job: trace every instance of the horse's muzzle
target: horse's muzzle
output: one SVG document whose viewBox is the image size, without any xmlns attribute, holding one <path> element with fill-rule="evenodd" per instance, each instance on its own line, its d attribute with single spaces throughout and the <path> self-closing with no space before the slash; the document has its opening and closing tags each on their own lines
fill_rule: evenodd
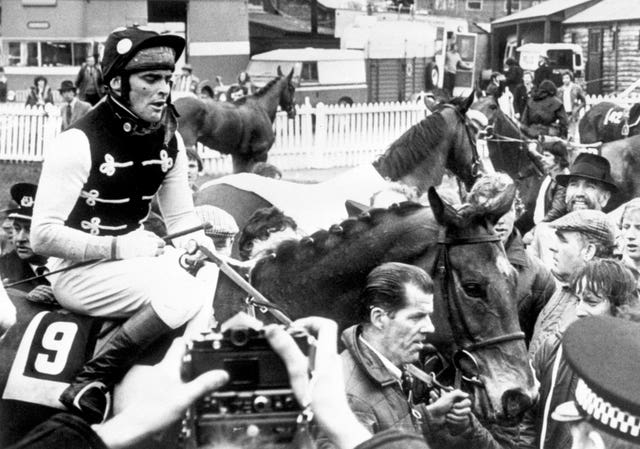
<svg viewBox="0 0 640 449">
<path fill-rule="evenodd" d="M 518 418 L 534 404 L 534 398 L 527 394 L 522 389 L 518 388 L 516 389 L 507 390 L 502 397 L 502 404 L 504 416 L 509 420 Z"/>
</svg>

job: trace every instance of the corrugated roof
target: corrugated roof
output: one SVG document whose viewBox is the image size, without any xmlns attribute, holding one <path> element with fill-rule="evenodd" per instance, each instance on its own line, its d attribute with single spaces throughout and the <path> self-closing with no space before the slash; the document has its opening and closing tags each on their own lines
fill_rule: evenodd
<svg viewBox="0 0 640 449">
<path fill-rule="evenodd" d="M 567 9 L 586 3 L 592 0 L 548 0 L 508 16 L 493 21 L 492 24 L 498 24 L 507 23 L 552 15 Z"/>
<path fill-rule="evenodd" d="M 640 20 L 640 1 L 636 0 L 605 0 L 565 20 L 563 24 L 588 23 L 593 23 L 614 21 L 635 20 Z"/>
</svg>

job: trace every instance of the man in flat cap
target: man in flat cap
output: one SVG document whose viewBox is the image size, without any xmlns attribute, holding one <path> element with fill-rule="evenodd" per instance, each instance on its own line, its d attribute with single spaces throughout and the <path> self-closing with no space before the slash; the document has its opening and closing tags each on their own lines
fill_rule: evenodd
<svg viewBox="0 0 640 449">
<path fill-rule="evenodd" d="M 75 312 L 95 316 L 128 319 L 95 357 L 86 364 L 60 398 L 62 403 L 91 422 L 102 422 L 108 414 L 108 393 L 153 341 L 188 322 L 187 332 L 190 336 L 202 330 L 194 321 L 196 316 L 208 323 L 210 311 L 202 306 L 212 295 L 202 284 L 179 267 L 179 253 L 154 234 L 141 229 L 141 224 L 149 212 L 150 200 L 157 194 L 168 232 L 172 234 L 201 224 L 196 215 L 187 181 L 187 159 L 182 140 L 176 132 L 177 122 L 173 106 L 170 101 L 171 79 L 175 63 L 184 49 L 185 39 L 174 35 L 163 35 L 138 27 L 115 29 L 107 38 L 102 65 L 104 81 L 108 89 L 107 97 L 56 139 L 48 149 L 35 202 L 33 221 L 32 244 L 36 252 L 55 258 L 51 269 L 65 268 L 82 261 L 101 261 L 55 275 L 50 278 L 56 297 L 62 306 Z M 211 241 L 201 231 L 173 241 L 176 248 L 185 247 L 189 239 L 194 239 L 201 245 L 214 249 Z"/>
<path fill-rule="evenodd" d="M 576 322 L 568 328 L 564 336 L 562 345 L 566 359 L 578 378 L 573 401 L 564 403 L 555 408 L 551 418 L 570 425 L 573 440 L 572 449 L 625 449 L 640 448 L 640 390 L 638 386 L 638 368 L 640 364 L 640 324 L 611 317 L 589 317 Z"/>
<path fill-rule="evenodd" d="M 578 303 L 578 299 L 570 290 L 568 286 L 573 274 L 582 268 L 586 263 L 595 258 L 612 258 L 615 245 L 615 232 L 614 227 L 604 212 L 593 210 L 586 209 L 572 212 L 549 224 L 555 232 L 555 238 L 551 245 L 551 250 L 553 257 L 552 273 L 559 283 L 559 287 L 540 313 L 536 322 L 533 335 L 529 349 L 530 354 L 534 356 L 546 338 L 553 334 L 566 328 L 576 318 L 575 309 Z"/>
</svg>

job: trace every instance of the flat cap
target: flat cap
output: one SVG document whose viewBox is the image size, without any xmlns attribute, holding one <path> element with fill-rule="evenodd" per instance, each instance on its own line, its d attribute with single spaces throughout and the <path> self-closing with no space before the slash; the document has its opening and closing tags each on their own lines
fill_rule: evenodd
<svg viewBox="0 0 640 449">
<path fill-rule="evenodd" d="M 213 236 L 228 237 L 233 237 L 240 231 L 234 218 L 229 213 L 222 209 L 211 205 L 202 205 L 195 208 L 196 213 L 203 223 L 210 223 L 211 227 L 205 231 L 205 234 Z"/>
<path fill-rule="evenodd" d="M 562 231 L 577 232 L 590 235 L 601 241 L 603 244 L 613 246 L 615 245 L 615 232 L 614 227 L 606 215 L 602 211 L 584 209 L 569 213 L 550 223 L 550 227 Z"/>
<path fill-rule="evenodd" d="M 579 378 L 575 393 L 575 404 L 580 414 L 588 418 L 594 426 L 611 435 L 636 443 L 640 443 L 640 388 L 638 388 L 638 368 L 640 364 L 640 324 L 618 318 L 600 316 L 583 318 L 572 324 L 565 333 L 563 339 L 563 350 L 568 363 Z"/>
</svg>

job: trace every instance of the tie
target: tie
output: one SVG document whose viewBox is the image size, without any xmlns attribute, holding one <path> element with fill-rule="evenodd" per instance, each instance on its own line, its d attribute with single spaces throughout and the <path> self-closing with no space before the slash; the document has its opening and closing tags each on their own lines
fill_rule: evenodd
<svg viewBox="0 0 640 449">
<path fill-rule="evenodd" d="M 67 105 L 66 112 L 66 123 L 68 127 L 71 123 L 72 117 L 72 107 L 70 103 Z"/>
<path fill-rule="evenodd" d="M 39 276 L 41 276 L 49 272 L 49 270 L 47 266 L 43 265 L 35 268 L 35 274 Z"/>
</svg>

